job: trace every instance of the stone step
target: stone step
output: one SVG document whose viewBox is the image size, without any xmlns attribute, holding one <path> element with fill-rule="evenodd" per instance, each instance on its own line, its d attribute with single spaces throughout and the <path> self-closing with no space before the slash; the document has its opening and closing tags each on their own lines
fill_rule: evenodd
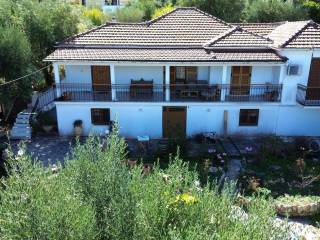
<svg viewBox="0 0 320 240">
<path fill-rule="evenodd" d="M 19 118 L 17 118 L 15 122 L 15 124 L 29 124 L 30 120 L 29 122 L 29 119 Z"/>
<path fill-rule="evenodd" d="M 28 119 L 26 120 L 30 119 L 31 115 L 18 114 L 17 118 L 20 119 Z"/>
<path fill-rule="evenodd" d="M 14 123 L 14 126 L 12 127 L 23 128 L 30 128 L 30 124 L 28 123 Z"/>
<path fill-rule="evenodd" d="M 32 132 L 31 128 L 12 128 L 12 130 L 11 131 L 15 133 L 27 133 L 28 134 Z"/>
</svg>

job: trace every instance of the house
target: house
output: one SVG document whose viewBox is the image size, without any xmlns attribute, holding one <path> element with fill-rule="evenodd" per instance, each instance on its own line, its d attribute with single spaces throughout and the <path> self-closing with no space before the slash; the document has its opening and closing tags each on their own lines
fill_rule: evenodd
<svg viewBox="0 0 320 240">
<path fill-rule="evenodd" d="M 108 23 L 86 32 L 71 37 L 58 44 L 55 51 L 43 61 L 54 63 L 55 85 L 39 97 L 39 108 L 55 101 L 59 131 L 61 135 L 73 135 L 73 122 L 79 119 L 83 121 L 84 133 L 102 133 L 109 128 L 110 121 L 119 121 L 121 135 L 128 137 L 134 137 L 147 135 L 153 138 L 169 137 L 180 132 L 188 136 L 205 132 L 215 132 L 219 134 L 267 134 L 305 136 L 320 136 L 320 26 L 312 21 L 264 23 L 231 24 L 194 8 L 178 8 L 154 20 L 143 23 Z"/>
<path fill-rule="evenodd" d="M 122 7 L 128 4 L 129 0 L 81 0 L 82 5 L 88 7 L 93 7 L 93 6 L 97 7 L 97 6 L 102 8 L 104 12 L 116 11 L 117 9 Z"/>
</svg>

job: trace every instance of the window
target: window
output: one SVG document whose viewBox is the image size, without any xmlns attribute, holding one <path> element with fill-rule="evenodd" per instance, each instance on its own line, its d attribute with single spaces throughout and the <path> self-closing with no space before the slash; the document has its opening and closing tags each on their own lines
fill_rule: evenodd
<svg viewBox="0 0 320 240">
<path fill-rule="evenodd" d="M 186 68 L 184 67 L 176 67 L 176 79 L 179 80 L 185 80 L 186 78 Z"/>
<path fill-rule="evenodd" d="M 109 125 L 110 121 L 110 109 L 91 109 L 91 118 L 92 124 L 97 125 Z"/>
<path fill-rule="evenodd" d="M 239 124 L 239 126 L 257 126 L 258 124 L 259 114 L 259 110 L 257 109 L 240 109 Z"/>
<path fill-rule="evenodd" d="M 196 82 L 197 78 L 197 67 L 176 67 L 175 70 L 175 77 L 177 81 L 182 80 L 186 83 L 189 83 Z"/>
</svg>

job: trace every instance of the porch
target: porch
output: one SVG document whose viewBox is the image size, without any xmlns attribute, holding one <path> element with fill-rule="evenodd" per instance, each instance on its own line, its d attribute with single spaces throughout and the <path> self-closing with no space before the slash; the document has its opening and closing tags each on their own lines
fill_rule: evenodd
<svg viewBox="0 0 320 240">
<path fill-rule="evenodd" d="M 107 102 L 111 101 L 116 102 L 280 102 L 282 93 L 282 79 L 283 65 L 256 63 L 252 65 L 235 65 L 229 64 L 213 66 L 197 65 L 186 66 L 181 64 L 176 66 L 151 64 L 145 65 L 140 64 L 130 65 L 91 65 L 87 64 L 77 65 L 62 65 L 54 64 L 55 76 L 55 85 L 45 94 L 43 98 L 50 98 L 57 101 L 86 102 Z"/>
<path fill-rule="evenodd" d="M 61 83 L 53 86 L 44 94 L 39 95 L 39 100 L 44 106 L 46 101 L 88 102 L 281 102 L 282 84 L 258 84 L 247 86 L 241 86 L 226 84 L 187 84 L 165 85 L 150 85 L 146 84 L 140 85 L 123 84 L 117 85 L 107 85 L 77 84 L 78 83 L 65 84 Z"/>
<path fill-rule="evenodd" d="M 297 95 L 296 99 L 298 103 L 304 106 L 308 106 L 311 107 L 316 106 L 320 106 L 320 87 L 311 87 L 300 84 L 299 83 L 297 91 Z"/>
</svg>

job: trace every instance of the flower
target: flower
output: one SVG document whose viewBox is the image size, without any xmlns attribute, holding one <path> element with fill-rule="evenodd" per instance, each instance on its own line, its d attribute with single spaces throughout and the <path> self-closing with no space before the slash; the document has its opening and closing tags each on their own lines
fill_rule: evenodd
<svg viewBox="0 0 320 240">
<path fill-rule="evenodd" d="M 208 151 L 208 153 L 215 153 L 216 151 L 217 150 L 213 148 L 209 148 Z"/>
</svg>

